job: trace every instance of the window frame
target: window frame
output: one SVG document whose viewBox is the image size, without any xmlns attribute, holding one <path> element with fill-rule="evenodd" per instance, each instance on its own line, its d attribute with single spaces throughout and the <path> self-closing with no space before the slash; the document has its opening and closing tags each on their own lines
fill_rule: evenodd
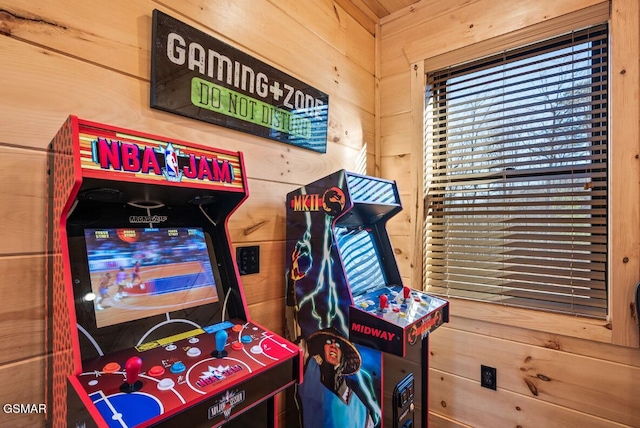
<svg viewBox="0 0 640 428">
<path fill-rule="evenodd" d="M 411 157 L 410 174 L 412 185 L 409 201 L 411 219 L 424 219 L 423 159 L 422 154 L 424 123 L 426 72 L 493 54 L 502 50 L 562 34 L 580 28 L 605 22 L 609 24 L 610 55 L 609 126 L 609 136 L 612 149 L 609 159 L 609 225 L 610 246 L 609 255 L 609 314 L 606 321 L 569 315 L 549 313 L 529 309 L 505 307 L 488 303 L 466 301 L 462 299 L 450 298 L 453 328 L 458 318 L 465 325 L 474 320 L 496 324 L 498 329 L 520 328 L 594 341 L 638 348 L 640 335 L 636 315 L 633 309 L 635 288 L 640 278 L 640 215 L 637 202 L 640 198 L 640 169 L 637 159 L 640 148 L 640 107 L 637 102 L 640 73 L 638 62 L 639 43 L 637 39 L 630 41 L 625 35 L 638 30 L 637 17 L 628 20 L 629 15 L 638 10 L 637 6 L 610 10 L 607 3 L 603 2 L 588 10 L 581 10 L 547 21 L 542 21 L 522 29 L 446 51 L 427 58 L 418 50 L 408 54 L 410 69 L 411 153 L 420 155 Z M 423 222 L 414 220 L 409 246 L 413 250 L 411 280 L 415 289 L 423 286 Z"/>
<path fill-rule="evenodd" d="M 429 214 L 424 217 L 430 229 L 424 232 L 425 245 L 436 255 L 425 260 L 426 287 L 435 286 L 434 292 L 500 304 L 602 319 L 606 317 L 608 309 L 606 262 L 600 258 L 607 247 L 606 230 L 597 219 L 606 203 L 596 194 L 607 191 L 608 116 L 598 112 L 608 107 L 608 29 L 606 24 L 601 24 L 448 68 L 432 72 L 427 94 L 429 129 L 422 153 L 433 156 L 427 176 L 435 186 L 425 188 L 425 204 L 429 204 Z M 526 126 L 533 123 L 531 114 L 539 115 L 541 121 L 562 130 L 558 140 L 540 133 L 536 123 L 532 133 Z M 574 217 L 576 235 L 568 235 L 561 220 L 572 210 L 587 211 L 592 215 Z M 488 222 L 500 229 L 476 229 L 467 222 L 486 222 L 483 208 L 496 212 L 495 222 Z M 446 232 L 455 236 L 451 256 L 445 255 L 450 246 L 440 238 L 430 246 L 428 234 L 439 235 Z M 555 110 L 579 106 L 568 122 L 555 120 Z M 541 78 L 540 88 L 522 85 L 517 76 L 526 82 Z M 479 121 L 468 111 L 479 108 L 488 121 Z M 473 255 L 486 251 L 496 256 L 491 259 L 474 259 Z M 554 191 L 573 195 L 571 204 L 560 203 L 564 198 Z M 590 95 L 572 88 L 585 86 L 599 95 Z M 500 245 L 500 230 L 511 244 L 506 248 Z M 575 240 L 576 251 L 570 257 L 565 248 Z M 549 224 L 540 217 L 538 209 L 548 210 Z M 515 100 L 524 100 L 521 107 L 505 108 Z M 573 259 L 582 260 L 574 268 L 564 264 Z M 547 99 L 547 93 L 562 98 L 554 108 L 554 98 Z M 544 64 L 542 76 L 531 65 Z M 513 215 L 511 202 L 519 205 L 518 215 Z M 545 73 L 559 78 L 545 83 Z M 567 126 L 572 128 L 571 135 L 565 135 Z M 536 158 L 538 148 L 546 153 Z M 564 178 L 569 174 L 577 174 L 575 179 Z M 502 123 L 505 111 L 510 120 Z M 491 107 L 482 106 L 482 101 L 488 101 Z M 550 197 L 549 205 L 539 205 Z M 485 184 L 489 178 L 494 181 L 492 185 Z M 468 196 L 460 200 L 460 192 Z M 515 225 L 519 231 L 509 232 Z M 580 298 L 592 296 L 593 301 Z M 512 185 L 517 191 L 511 195 Z M 579 71 L 574 75 L 574 64 Z M 520 256 L 510 254 L 517 250 Z"/>
</svg>

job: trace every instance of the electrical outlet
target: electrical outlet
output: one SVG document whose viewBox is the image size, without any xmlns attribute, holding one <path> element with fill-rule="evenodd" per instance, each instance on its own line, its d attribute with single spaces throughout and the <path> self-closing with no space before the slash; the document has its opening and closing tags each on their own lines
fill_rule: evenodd
<svg viewBox="0 0 640 428">
<path fill-rule="evenodd" d="M 481 386 L 487 388 L 495 390 L 497 389 L 497 373 L 496 368 L 490 367 L 489 366 L 481 365 Z"/>
<path fill-rule="evenodd" d="M 259 246 L 251 246 L 247 247 L 240 247 L 236 248 L 236 257 L 239 271 L 240 275 L 245 275 L 250 274 L 259 273 Z"/>
</svg>

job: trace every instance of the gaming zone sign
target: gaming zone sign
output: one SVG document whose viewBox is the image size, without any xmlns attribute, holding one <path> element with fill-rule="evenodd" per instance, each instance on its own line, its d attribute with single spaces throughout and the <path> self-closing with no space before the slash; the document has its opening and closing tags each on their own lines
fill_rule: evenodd
<svg viewBox="0 0 640 428">
<path fill-rule="evenodd" d="M 151 79 L 151 107 L 319 152 L 326 153 L 328 121 L 328 95 L 226 44 L 159 11 L 153 10 L 153 37 Z"/>
</svg>

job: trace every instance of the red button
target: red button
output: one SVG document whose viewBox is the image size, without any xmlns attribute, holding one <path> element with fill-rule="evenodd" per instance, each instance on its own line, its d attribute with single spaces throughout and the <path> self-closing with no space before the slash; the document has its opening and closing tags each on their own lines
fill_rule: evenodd
<svg viewBox="0 0 640 428">
<path fill-rule="evenodd" d="M 243 325 L 239 324 L 237 324 L 232 327 L 232 331 L 237 332 L 239 332 L 243 330 L 244 329 Z"/>
<path fill-rule="evenodd" d="M 153 366 L 148 372 L 149 375 L 154 376 L 160 376 L 164 374 L 165 373 L 165 369 L 161 366 Z"/>
<path fill-rule="evenodd" d="M 120 370 L 122 368 L 121 367 L 118 363 L 114 362 L 109 362 L 111 363 L 107 363 L 103 368 L 103 372 L 106 373 L 113 373 Z"/>
</svg>

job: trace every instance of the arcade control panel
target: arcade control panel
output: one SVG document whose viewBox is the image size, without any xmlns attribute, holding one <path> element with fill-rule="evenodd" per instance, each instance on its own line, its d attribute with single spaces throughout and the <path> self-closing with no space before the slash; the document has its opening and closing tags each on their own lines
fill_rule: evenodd
<svg viewBox="0 0 640 428">
<path fill-rule="evenodd" d="M 397 285 L 393 285 L 379 288 L 355 297 L 353 305 L 349 308 L 350 330 L 350 340 L 369 347 L 400 356 L 406 355 L 406 346 L 415 344 L 443 323 L 449 320 L 448 302 L 420 291 Z"/>
<path fill-rule="evenodd" d="M 82 387 L 108 427 L 189 426 L 218 426 L 260 401 L 271 396 L 300 379 L 299 366 L 300 350 L 288 341 L 252 323 L 234 320 L 199 329 L 192 330 L 176 336 L 141 344 L 135 348 L 100 357 L 83 363 L 83 372 L 70 379 L 78 388 Z"/>
</svg>

